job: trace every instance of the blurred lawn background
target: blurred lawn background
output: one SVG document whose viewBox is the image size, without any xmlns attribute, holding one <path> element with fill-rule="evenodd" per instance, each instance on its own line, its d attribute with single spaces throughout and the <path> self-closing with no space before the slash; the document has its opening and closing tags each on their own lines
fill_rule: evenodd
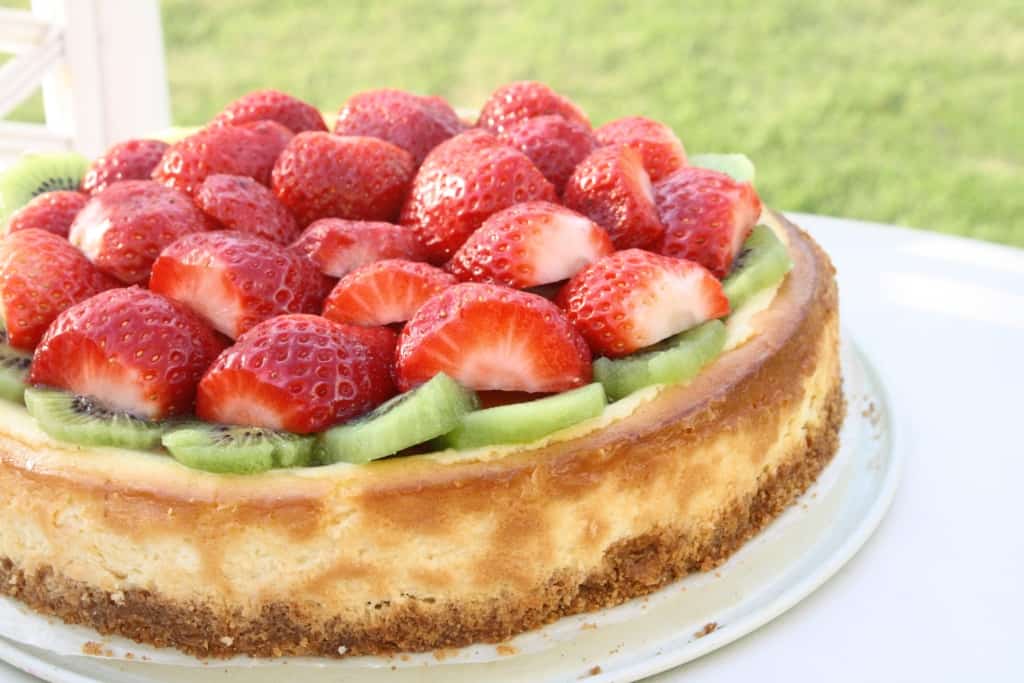
<svg viewBox="0 0 1024 683">
<path fill-rule="evenodd" d="M 629 1 L 478 0 L 302 2 L 297 0 L 161 0 L 174 120 L 177 125 L 202 124 L 230 99 L 261 86 L 284 89 L 333 113 L 355 91 L 385 86 L 441 95 L 457 106 L 477 108 L 496 85 L 515 79 L 541 79 L 585 107 L 595 125 L 627 114 L 644 114 L 672 125 L 690 152 L 744 151 L 758 164 L 758 188 L 767 203 L 785 209 L 872 220 L 976 237 L 1024 247 L 1024 1 L 988 0 L 984 2 L 857 0 L 727 2 Z M 19 118 L 38 119 L 42 112 L 37 99 L 18 111 Z"/>
</svg>

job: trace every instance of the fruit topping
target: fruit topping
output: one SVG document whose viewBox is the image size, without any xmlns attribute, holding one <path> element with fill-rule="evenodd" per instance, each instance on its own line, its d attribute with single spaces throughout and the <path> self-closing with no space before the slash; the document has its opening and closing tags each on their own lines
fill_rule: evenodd
<svg viewBox="0 0 1024 683">
<path fill-rule="evenodd" d="M 566 183 L 577 165 L 596 148 L 597 144 L 588 126 L 556 115 L 547 115 L 523 120 L 511 126 L 500 135 L 502 140 L 522 151 L 553 186 L 558 194 L 562 194 Z"/>
<path fill-rule="evenodd" d="M 324 317 L 337 322 L 361 325 L 383 325 L 408 321 L 426 300 L 456 283 L 455 276 L 428 264 L 397 259 L 389 259 L 365 265 L 345 275 L 338 283 L 328 297 L 323 310 Z"/>
<path fill-rule="evenodd" d="M 121 181 L 94 195 L 76 217 L 69 234 L 69 241 L 78 248 L 101 270 L 128 284 L 144 283 L 148 280 L 153 262 L 164 248 L 182 236 L 208 229 L 210 222 L 185 194 L 152 181 Z"/>
<path fill-rule="evenodd" d="M 692 166 L 715 170 L 727 174 L 738 182 L 754 183 L 756 170 L 753 163 L 745 154 L 702 154 L 692 156 L 689 162 Z"/>
<path fill-rule="evenodd" d="M 397 353 L 397 377 L 400 388 L 406 390 L 422 384 L 442 371 L 470 389 L 538 392 L 558 392 L 581 386 L 591 380 L 590 353 L 584 341 L 554 303 L 536 295 L 489 284 L 463 283 L 449 288 L 425 302 L 403 329 Z"/>
<path fill-rule="evenodd" d="M 12 347 L 28 352 L 35 348 L 54 319 L 67 308 L 100 292 L 121 285 L 118 281 L 100 271 L 66 240 L 52 233 L 34 227 L 12 233 L 0 240 L 0 314 L 7 331 L 7 341 Z"/>
<path fill-rule="evenodd" d="M 80 396 L 89 396 L 106 409 L 155 420 L 191 412 L 199 379 L 225 344 L 206 323 L 186 308 L 158 294 L 136 287 L 106 290 L 67 309 L 50 326 L 37 349 L 30 369 L 29 380 L 31 384 L 63 389 Z"/>
<path fill-rule="evenodd" d="M 162 436 L 162 443 L 176 460 L 191 468 L 221 473 L 249 474 L 276 468 L 299 467 L 312 464 L 314 441 L 313 437 L 257 427 L 192 422 L 168 429 Z"/>
<path fill-rule="evenodd" d="M 587 216 L 607 230 L 616 249 L 647 248 L 656 245 L 661 238 L 663 229 L 655 207 L 653 189 L 639 153 L 630 147 L 620 145 L 598 148 L 579 164 L 566 184 L 564 202 L 566 206 Z"/>
<path fill-rule="evenodd" d="M 722 281 L 723 289 L 730 302 L 731 309 L 735 310 L 752 298 L 757 293 L 774 286 L 781 281 L 793 266 L 786 247 L 769 227 L 761 225 L 754 228 L 749 238 L 745 241 L 729 275 Z"/>
<path fill-rule="evenodd" d="M 251 92 L 229 103 L 214 119 L 214 124 L 226 124 L 235 125 L 264 120 L 275 121 L 295 133 L 306 131 L 326 131 L 327 127 L 320 112 L 310 104 L 283 92 L 270 89 Z"/>
<path fill-rule="evenodd" d="M 697 263 L 668 257 L 637 249 L 628 249 L 606 257 L 582 270 L 574 276 L 559 294 L 558 301 L 568 317 L 587 341 L 595 354 L 611 357 L 622 357 L 711 319 L 722 317 L 729 312 L 729 305 L 720 282 L 709 272 Z"/>
<path fill-rule="evenodd" d="M 465 415 L 476 407 L 476 398 L 473 392 L 463 387 L 442 372 L 427 382 L 386 402 L 368 414 L 323 432 L 318 441 L 323 461 L 327 463 L 344 462 L 360 464 L 392 455 L 405 449 L 430 440 L 454 429 Z"/>
<path fill-rule="evenodd" d="M 17 403 L 22 403 L 28 371 L 32 358 L 31 354 L 14 348 L 7 343 L 6 331 L 0 330 L 0 398 Z"/>
<path fill-rule="evenodd" d="M 338 135 L 351 136 L 367 136 L 385 140 L 407 151 L 418 166 L 432 149 L 442 142 L 462 131 L 463 127 L 453 109 L 440 97 L 426 97 L 395 89 L 379 89 L 362 92 L 352 96 L 340 111 L 333 132 Z"/>
<path fill-rule="evenodd" d="M 492 93 L 483 106 L 478 121 L 478 126 L 496 133 L 501 133 L 520 121 L 525 119 L 547 115 L 558 115 L 570 121 L 578 122 L 589 129 L 590 123 L 586 115 L 578 106 L 543 83 L 532 81 L 518 81 L 501 86 Z"/>
<path fill-rule="evenodd" d="M 412 157 L 404 150 L 388 142 L 373 137 L 341 136 L 325 133 L 303 133 L 294 137 L 278 158 L 272 173 L 272 187 L 278 199 L 289 208 L 303 226 L 322 218 L 332 217 L 360 220 L 390 221 L 397 218 L 415 168 Z"/>
<path fill-rule="evenodd" d="M 347 327 L 313 315 L 291 314 L 267 320 L 240 336 L 236 343 L 221 354 L 202 378 L 199 386 L 196 412 L 199 418 L 210 422 L 262 427 L 304 434 L 317 432 L 369 411 L 395 394 L 389 365 L 377 350 L 372 348 Z"/>
<path fill-rule="evenodd" d="M 37 196 L 49 192 L 65 190 L 70 191 L 78 191 L 89 161 L 78 153 L 64 153 L 32 154 L 21 157 L 0 175 L 0 227 L 5 225 L 9 216 Z"/>
<path fill-rule="evenodd" d="M 25 389 L 25 401 L 28 411 L 36 420 L 39 426 L 44 432 L 57 439 L 86 446 L 110 446 L 139 449 L 150 449 L 159 445 L 161 436 L 166 427 L 164 423 L 141 418 L 127 411 L 109 408 L 95 398 L 52 389 L 30 387 Z"/>
<path fill-rule="evenodd" d="M 132 139 L 112 145 L 103 155 L 93 160 L 86 172 L 81 188 L 84 193 L 95 194 L 114 183 L 126 180 L 149 180 L 156 167 L 169 146 L 167 142 L 151 139 Z"/>
<path fill-rule="evenodd" d="M 439 439 L 439 445 L 446 448 L 464 449 L 497 444 L 528 443 L 601 414 L 606 406 L 605 391 L 600 383 L 592 383 L 582 387 L 556 395 L 521 403 L 516 403 L 470 412 L 464 415 L 457 426 Z"/>
<path fill-rule="evenodd" d="M 644 117 L 630 116 L 609 122 L 597 129 L 594 133 L 600 146 L 618 145 L 623 144 L 635 149 L 640 153 L 643 165 L 652 182 L 656 182 L 678 169 L 687 165 L 687 157 L 681 141 L 667 125 Z"/>
<path fill-rule="evenodd" d="M 516 288 L 528 288 L 568 279 L 585 266 L 613 252 L 614 248 L 606 231 L 586 217 L 553 203 L 541 201 L 535 201 L 516 205 L 493 214 L 470 237 L 455 254 L 446 267 L 461 280 L 501 284 Z"/>
<path fill-rule="evenodd" d="M 314 313 L 319 311 L 322 301 L 320 297 L 320 275 L 310 261 L 292 250 L 259 237 L 232 231 L 213 231 L 189 235 L 173 243 L 164 250 L 154 264 L 149 289 L 185 305 L 207 321 L 217 330 L 231 338 L 236 338 L 263 320 L 287 313 Z"/>
<path fill-rule="evenodd" d="M 761 213 L 761 202 L 752 185 L 739 182 L 720 172 L 697 167 L 685 167 L 659 181 L 655 187 L 657 208 L 666 232 L 657 251 L 665 255 L 695 261 L 709 269 L 717 278 L 724 278 Z"/>
<path fill-rule="evenodd" d="M 248 176 L 215 174 L 207 177 L 200 186 L 194 198 L 198 207 L 225 228 L 261 237 L 280 244 L 289 244 L 299 236 L 299 226 L 289 210 L 281 204 L 269 189 Z"/>
<path fill-rule="evenodd" d="M 525 154 L 483 131 L 471 130 L 454 137 L 438 146 L 427 156 L 413 180 L 409 195 L 403 208 L 401 222 L 412 230 L 426 249 L 428 259 L 437 264 L 444 263 L 491 214 L 513 205 L 532 200 L 555 201 L 555 190 Z"/>
<path fill-rule="evenodd" d="M 603 384 L 608 395 L 613 400 L 618 400 L 648 385 L 682 383 L 693 379 L 703 368 L 720 354 L 726 341 L 726 327 L 720 320 L 711 320 L 666 340 L 648 350 L 621 359 L 598 358 L 594 363 L 594 375 L 596 380 Z"/>
<path fill-rule="evenodd" d="M 386 259 L 422 260 L 423 250 L 413 232 L 404 227 L 389 223 L 369 221 L 357 221 L 330 218 L 319 220 L 308 226 L 292 246 L 306 254 L 324 274 L 333 277 L 341 277 L 360 266 Z"/>
<path fill-rule="evenodd" d="M 9 220 L 7 231 L 12 232 L 33 228 L 45 230 L 59 236 L 66 238 L 74 219 L 88 201 L 88 196 L 80 192 L 64 190 L 48 192 L 35 197 L 12 214 Z"/>
</svg>

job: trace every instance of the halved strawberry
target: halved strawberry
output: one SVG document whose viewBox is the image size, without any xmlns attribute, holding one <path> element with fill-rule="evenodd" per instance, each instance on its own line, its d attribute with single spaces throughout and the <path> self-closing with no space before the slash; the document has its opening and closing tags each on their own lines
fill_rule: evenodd
<svg viewBox="0 0 1024 683">
<path fill-rule="evenodd" d="M 231 338 L 235 338 L 265 319 L 287 313 L 312 313 L 318 311 L 321 303 L 320 276 L 311 262 L 300 254 L 257 236 L 231 231 L 212 231 L 189 235 L 168 246 L 154 263 L 149 284 L 151 290 L 160 293 L 185 305 L 205 319 L 216 329 Z"/>
<path fill-rule="evenodd" d="M 589 128 L 581 123 L 569 120 L 557 115 L 546 115 L 523 120 L 507 128 L 501 135 L 501 139 L 520 150 L 527 155 L 537 168 L 555 188 L 557 193 L 561 195 L 568 180 L 576 166 L 594 150 L 597 144 Z"/>
<path fill-rule="evenodd" d="M 228 124 L 233 125 L 262 120 L 271 120 L 281 124 L 295 133 L 306 131 L 326 131 L 327 127 L 320 112 L 310 104 L 281 91 L 269 89 L 251 92 L 229 103 L 214 119 L 214 124 Z"/>
<path fill-rule="evenodd" d="M 41 229 L 66 238 L 74 219 L 88 201 L 88 196 L 80 192 L 72 191 L 52 191 L 38 195 L 13 213 L 10 217 L 7 228 L 8 233 L 34 228 Z"/>
<path fill-rule="evenodd" d="M 408 321 L 428 298 L 458 282 L 454 276 L 429 264 L 396 259 L 389 259 L 365 265 L 345 275 L 337 284 L 325 302 L 323 316 L 336 322 L 360 325 L 377 326 Z"/>
<path fill-rule="evenodd" d="M 594 132 L 598 142 L 602 146 L 624 144 L 637 150 L 641 155 L 644 167 L 653 183 L 687 164 L 687 160 L 685 150 L 681 141 L 667 125 L 644 117 L 632 116 L 615 120 L 605 124 Z"/>
<path fill-rule="evenodd" d="M 704 168 L 686 167 L 675 172 L 658 183 L 655 188 L 657 207 L 666 231 L 657 251 L 666 255 L 693 260 L 707 268 L 719 279 L 727 276 L 735 259 L 759 218 L 762 208 L 757 192 L 750 183 L 736 181 L 726 174 Z"/>
<path fill-rule="evenodd" d="M 594 353 L 614 358 L 627 355 L 706 321 L 724 316 L 729 312 L 729 305 L 720 282 L 708 271 L 698 264 L 637 249 L 628 249 L 608 256 L 580 271 L 559 293 L 558 302 L 577 329 L 587 341 Z"/>
<path fill-rule="evenodd" d="M 471 389 L 537 392 L 558 392 L 581 386 L 590 381 L 592 374 L 590 353 L 583 339 L 554 304 L 537 295 L 488 284 L 462 283 L 446 289 L 425 302 L 406 325 L 400 337 L 396 372 L 400 388 L 407 390 L 429 380 L 441 371 Z"/>
<path fill-rule="evenodd" d="M 47 328 L 60 313 L 72 305 L 97 293 L 121 285 L 117 280 L 101 272 L 64 238 L 36 227 L 10 233 L 0 241 L 0 316 L 7 331 L 8 342 L 15 347 L 29 352 L 36 347 Z"/>
<path fill-rule="evenodd" d="M 201 419 L 213 422 L 256 426 L 306 434 L 320 431 L 370 410 L 395 394 L 390 367 L 380 350 L 367 343 L 361 333 L 318 316 L 295 314 L 272 318 L 251 329 L 220 355 L 206 373 L 199 384 L 196 412 Z"/>
<path fill-rule="evenodd" d="M 354 221 L 332 218 L 317 220 L 307 227 L 292 246 L 306 254 L 326 276 L 338 278 L 363 265 L 386 259 L 423 260 L 423 249 L 413 232 L 404 227 L 389 223 L 369 221 Z"/>
<path fill-rule="evenodd" d="M 92 161 L 82 182 L 82 191 L 91 194 L 96 194 L 111 184 L 126 180 L 148 180 L 169 146 L 165 141 L 150 139 L 132 139 L 112 145 L 104 154 Z"/>
<path fill-rule="evenodd" d="M 462 131 L 462 125 L 454 111 L 442 98 L 426 97 L 395 89 L 378 89 L 359 93 L 350 97 L 339 113 L 333 131 L 337 135 L 373 137 L 383 139 L 404 149 L 411 154 L 416 165 L 420 164 L 430 150 L 445 140 Z"/>
<path fill-rule="evenodd" d="M 494 283 L 516 288 L 528 288 L 568 279 L 585 266 L 614 251 L 611 240 L 605 230 L 587 218 L 564 207 L 548 202 L 537 201 L 514 205 L 490 216 L 454 255 L 446 268 L 461 280 Z"/>
<path fill-rule="evenodd" d="M 204 322 L 184 307 L 158 294 L 136 287 L 106 290 L 67 309 L 51 325 L 35 353 L 28 378 L 30 383 L 64 389 L 77 394 L 92 396 L 108 407 L 152 419 L 159 419 L 191 412 L 199 379 L 224 347 L 222 339 Z"/>
<path fill-rule="evenodd" d="M 620 145 L 598 148 L 577 166 L 566 185 L 563 199 L 566 206 L 587 216 L 607 230 L 617 249 L 648 248 L 656 245 L 664 232 L 655 207 L 653 189 L 638 152 L 629 147 Z"/>
<path fill-rule="evenodd" d="M 397 218 L 415 168 L 412 157 L 404 150 L 386 141 L 371 137 L 347 136 L 307 132 L 295 136 L 282 153 L 273 168 L 272 187 L 278 199 L 291 210 L 302 225 L 307 225 L 318 219 L 332 217 L 360 220 L 392 220 Z"/>
<path fill-rule="evenodd" d="M 546 115 L 558 115 L 568 120 L 577 122 L 589 129 L 590 123 L 585 113 L 576 105 L 567 98 L 557 93 L 545 84 L 534 81 L 518 81 L 501 86 L 492 93 L 482 107 L 477 125 L 499 134 L 521 120 Z"/>
<path fill-rule="evenodd" d="M 200 186 L 194 198 L 196 205 L 205 213 L 227 229 L 255 235 L 280 244 L 289 244 L 299 235 L 299 227 L 294 217 L 277 199 L 269 189 L 247 176 L 215 174 L 207 177 Z"/>
<path fill-rule="evenodd" d="M 538 199 L 552 201 L 556 199 L 554 188 L 523 153 L 481 130 L 470 130 L 454 137 L 436 147 L 425 159 L 414 179 L 402 212 L 401 222 L 412 230 L 426 250 L 429 261 L 439 264 L 445 262 L 491 214 L 518 203 Z"/>
<path fill-rule="evenodd" d="M 152 181 L 131 180 L 115 183 L 93 196 L 76 217 L 69 234 L 69 241 L 83 252 L 98 268 L 128 284 L 144 283 L 149 277 L 152 264 L 163 248 L 184 235 L 208 229 L 211 223 L 185 194 Z"/>
</svg>

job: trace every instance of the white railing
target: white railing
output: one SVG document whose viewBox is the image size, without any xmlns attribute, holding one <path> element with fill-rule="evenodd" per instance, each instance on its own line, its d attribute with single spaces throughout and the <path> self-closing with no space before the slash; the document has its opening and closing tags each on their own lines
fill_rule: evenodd
<svg viewBox="0 0 1024 683">
<path fill-rule="evenodd" d="M 0 120 L 0 168 L 25 152 L 74 149 L 88 156 L 96 156 L 115 141 L 158 131 L 169 126 L 169 102 L 158 0 L 33 0 L 31 12 L 0 8 L 0 52 L 15 55 L 0 68 L 0 119 L 4 118 L 42 85 L 46 124 L 33 124 Z"/>
</svg>

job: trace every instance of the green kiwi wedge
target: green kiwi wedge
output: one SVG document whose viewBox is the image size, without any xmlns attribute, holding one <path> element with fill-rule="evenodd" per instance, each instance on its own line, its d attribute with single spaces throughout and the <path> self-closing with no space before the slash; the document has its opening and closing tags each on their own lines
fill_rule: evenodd
<svg viewBox="0 0 1024 683">
<path fill-rule="evenodd" d="M 28 387 L 24 389 L 24 399 L 29 412 L 36 420 L 42 430 L 56 439 L 85 446 L 111 446 L 144 450 L 154 448 L 160 444 L 160 438 L 166 427 L 165 423 L 148 420 L 122 411 L 108 410 L 92 397 L 78 395 L 50 388 Z"/>
<path fill-rule="evenodd" d="M 89 164 L 85 157 L 76 153 L 67 152 L 26 155 L 20 158 L 0 176 L 0 224 L 6 232 L 6 223 L 11 214 L 37 196 L 47 192 L 62 190 L 78 190 Z"/>
<path fill-rule="evenodd" d="M 607 402 L 604 388 L 597 382 L 576 389 L 531 401 L 500 406 L 471 412 L 465 415 L 456 428 L 439 439 L 437 444 L 446 448 L 463 449 L 497 444 L 528 443 L 550 434 L 601 414 Z"/>
<path fill-rule="evenodd" d="M 0 398 L 11 402 L 24 403 L 25 382 L 32 359 L 32 355 L 13 348 L 7 342 L 7 332 L 0 327 Z"/>
<path fill-rule="evenodd" d="M 723 172 L 740 182 L 748 182 L 753 183 L 755 178 L 755 167 L 752 161 L 744 154 L 701 154 L 688 157 L 689 165 Z"/>
<path fill-rule="evenodd" d="M 195 422 L 182 424 L 169 429 L 162 435 L 162 443 L 175 459 L 188 467 L 212 472 L 246 474 L 260 472 L 276 468 L 300 467 L 312 464 L 315 438 L 259 427 L 227 425 Z"/>
<path fill-rule="evenodd" d="M 722 281 L 723 289 L 730 303 L 730 308 L 733 312 L 762 290 L 773 287 L 782 281 L 793 265 L 786 247 L 779 239 L 772 229 L 764 225 L 758 225 L 744 243 L 734 263 L 730 274 Z"/>
<path fill-rule="evenodd" d="M 721 320 L 711 320 L 659 343 L 647 351 L 641 351 L 620 359 L 597 358 L 594 363 L 594 376 L 604 387 L 609 399 L 618 400 L 644 387 L 659 384 L 672 384 L 686 382 L 694 378 L 704 367 L 721 353 L 726 339 L 726 328 Z"/>
<path fill-rule="evenodd" d="M 392 455 L 400 451 L 435 438 L 456 428 L 463 417 L 478 406 L 475 392 L 461 386 L 447 375 L 440 373 L 419 387 L 397 396 L 365 415 L 321 433 L 318 439 L 319 456 L 324 463 L 346 462 L 360 464 Z"/>
</svg>

